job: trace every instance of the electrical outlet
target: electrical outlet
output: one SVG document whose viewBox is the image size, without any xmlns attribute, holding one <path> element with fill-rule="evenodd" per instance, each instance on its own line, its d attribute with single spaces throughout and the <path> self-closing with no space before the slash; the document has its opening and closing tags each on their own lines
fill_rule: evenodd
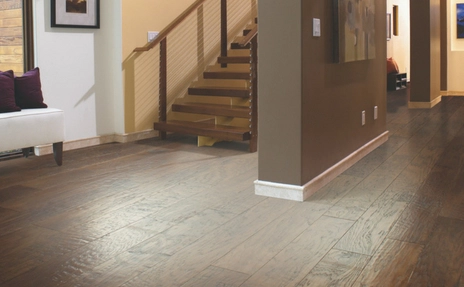
<svg viewBox="0 0 464 287">
<path fill-rule="evenodd" d="M 149 43 L 150 42 L 154 40 L 159 34 L 159 32 L 157 31 L 148 31 L 147 35 L 147 39 Z"/>
<path fill-rule="evenodd" d="M 378 116 L 378 107 L 376 106 L 374 106 L 374 120 L 377 120 Z"/>
<path fill-rule="evenodd" d="M 362 111 L 362 126 L 364 126 L 366 122 L 365 121 L 365 111 Z"/>
</svg>

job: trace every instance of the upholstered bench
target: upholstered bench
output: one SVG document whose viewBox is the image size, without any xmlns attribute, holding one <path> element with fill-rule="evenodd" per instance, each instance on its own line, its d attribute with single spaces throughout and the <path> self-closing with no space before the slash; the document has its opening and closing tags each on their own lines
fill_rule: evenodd
<svg viewBox="0 0 464 287">
<path fill-rule="evenodd" d="M 4 151 L 22 148 L 24 156 L 28 156 L 30 148 L 39 145 L 53 144 L 53 152 L 56 163 L 60 166 L 62 165 L 62 158 L 64 135 L 64 111 L 53 108 L 34 108 L 30 109 L 24 109 L 20 111 L 4 113 L 0 113 L 0 131 L 2 135 L 0 142 L 0 151 Z"/>
</svg>

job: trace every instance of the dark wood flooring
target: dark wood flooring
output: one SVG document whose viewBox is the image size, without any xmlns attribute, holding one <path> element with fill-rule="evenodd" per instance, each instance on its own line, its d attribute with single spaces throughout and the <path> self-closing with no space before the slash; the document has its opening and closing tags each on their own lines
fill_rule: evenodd
<svg viewBox="0 0 464 287">
<path fill-rule="evenodd" d="M 197 148 L 192 137 L 172 136 L 166 141 L 154 139 L 125 144 L 112 144 L 65 152 L 63 167 L 57 167 L 51 156 L 9 159 L 0 162 L 0 286 L 267 286 L 464 286 L 464 97 L 444 98 L 442 102 L 431 110 L 407 110 L 407 94 L 403 91 L 388 93 L 388 117 L 389 141 L 342 174 L 304 203 L 300 203 L 255 196 L 253 182 L 257 177 L 257 153 L 247 153 L 247 143 L 221 143 L 211 148 Z"/>
</svg>

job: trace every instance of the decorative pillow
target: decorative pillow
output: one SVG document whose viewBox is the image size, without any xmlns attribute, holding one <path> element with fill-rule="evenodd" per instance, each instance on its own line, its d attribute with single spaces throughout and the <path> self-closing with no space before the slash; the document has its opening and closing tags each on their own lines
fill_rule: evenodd
<svg viewBox="0 0 464 287">
<path fill-rule="evenodd" d="M 15 101 L 14 78 L 14 74 L 12 70 L 9 70 L 4 72 L 0 72 L 0 113 L 4 113 L 9 112 L 18 111 L 22 110 L 16 105 Z"/>
<path fill-rule="evenodd" d="M 25 73 L 20 77 L 15 77 L 14 81 L 15 91 L 15 95 L 16 103 L 19 107 L 23 109 L 32 108 L 47 108 L 47 105 L 43 101 L 43 97 L 41 88 L 40 73 L 39 68 L 35 68 Z"/>
<path fill-rule="evenodd" d="M 389 58 L 387 58 L 387 74 L 392 73 L 399 73 L 399 69 L 397 64 L 395 60 L 391 57 Z"/>
</svg>

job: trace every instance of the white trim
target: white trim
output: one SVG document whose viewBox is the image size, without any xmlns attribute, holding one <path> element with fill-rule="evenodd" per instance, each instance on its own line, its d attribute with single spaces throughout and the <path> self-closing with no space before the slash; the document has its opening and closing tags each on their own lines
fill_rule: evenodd
<svg viewBox="0 0 464 287">
<path fill-rule="evenodd" d="M 277 183 L 257 180 L 254 182 L 255 186 L 255 194 L 265 196 L 303 202 L 317 191 L 368 154 L 387 141 L 389 132 L 387 131 L 382 134 L 357 150 L 309 182 L 302 186 Z"/>
<path fill-rule="evenodd" d="M 144 139 L 153 138 L 159 135 L 158 131 L 150 130 L 146 130 L 144 131 L 127 134 L 118 134 L 106 135 L 90 138 L 64 142 L 63 145 L 63 150 L 65 151 L 83 148 L 115 142 L 120 143 L 126 143 Z M 49 154 L 53 153 L 52 144 L 48 144 L 34 147 L 34 153 L 36 156 L 40 156 Z"/>
<path fill-rule="evenodd" d="M 442 98 L 442 96 L 439 96 L 432 101 L 430 102 L 413 102 L 409 101 L 408 104 L 408 108 L 411 109 L 430 109 L 434 107 L 436 105 L 441 102 Z"/>
</svg>

